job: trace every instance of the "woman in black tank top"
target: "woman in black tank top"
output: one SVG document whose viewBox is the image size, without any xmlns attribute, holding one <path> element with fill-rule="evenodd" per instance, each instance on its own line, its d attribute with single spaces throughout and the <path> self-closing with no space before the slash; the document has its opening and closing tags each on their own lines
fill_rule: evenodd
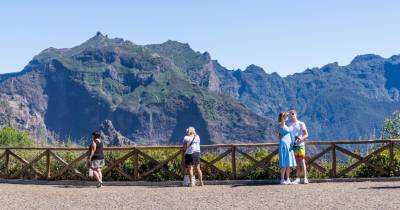
<svg viewBox="0 0 400 210">
<path fill-rule="evenodd" d="M 91 149 L 92 151 L 93 149 L 93 147 L 92 146 L 94 142 L 95 144 L 96 145 L 94 154 L 91 159 L 91 161 L 95 160 L 99 160 L 104 159 L 103 148 L 103 143 L 101 140 L 99 143 L 97 139 L 96 139 L 92 142 Z"/>
<path fill-rule="evenodd" d="M 92 140 L 91 144 L 89 148 L 89 154 L 88 158 L 89 166 L 93 171 L 94 176 L 98 182 L 97 187 L 101 187 L 102 185 L 102 176 L 101 167 L 103 167 L 105 163 L 104 159 L 103 148 L 103 143 L 101 139 L 101 136 L 99 132 L 93 132 L 92 135 Z"/>
</svg>

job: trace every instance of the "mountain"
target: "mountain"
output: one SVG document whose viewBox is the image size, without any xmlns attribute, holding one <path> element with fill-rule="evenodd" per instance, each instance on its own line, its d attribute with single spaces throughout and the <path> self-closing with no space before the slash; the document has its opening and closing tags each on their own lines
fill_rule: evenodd
<svg viewBox="0 0 400 210">
<path fill-rule="evenodd" d="M 111 39 L 99 33 L 81 45 L 67 49 L 48 48 L 33 58 L 21 72 L 0 75 L 0 126 L 8 123 L 31 132 L 41 141 L 55 141 L 69 138 L 82 142 L 94 130 L 99 130 L 106 135 L 108 144 L 117 146 L 131 144 L 174 144 L 180 142 L 187 126 L 192 125 L 196 127 L 204 143 L 261 142 L 277 138 L 273 135 L 275 121 L 279 112 L 296 109 L 301 120 L 306 122 L 312 140 L 363 139 L 379 137 L 384 118 L 388 116 L 395 110 L 400 109 L 400 55 L 385 58 L 371 54 L 357 56 L 349 65 L 341 66 L 335 62 L 319 68 L 308 69 L 303 72 L 283 77 L 276 73 L 269 74 L 256 65 L 251 65 L 243 70 L 229 70 L 224 67 L 207 52 L 202 53 L 194 51 L 188 44 L 174 41 L 143 46 L 118 38 Z"/>
<path fill-rule="evenodd" d="M 199 85 L 211 91 L 231 96 L 240 101 L 247 107 L 259 115 L 276 119 L 279 112 L 291 109 L 297 110 L 300 119 L 306 122 L 310 135 L 310 139 L 318 140 L 360 139 L 375 138 L 379 137 L 384 118 L 389 116 L 395 110 L 400 109 L 400 54 L 387 59 L 371 54 L 357 56 L 349 65 L 341 66 L 336 63 L 332 63 L 320 68 L 308 69 L 301 73 L 282 77 L 276 73 L 268 74 L 261 68 L 255 65 L 250 65 L 244 70 L 229 70 L 220 65 L 217 60 L 212 60 L 208 53 L 201 53 L 193 51 L 188 45 L 173 41 L 169 41 L 162 44 L 145 46 L 154 52 L 171 59 L 176 64 Z"/>
<path fill-rule="evenodd" d="M 86 141 L 93 130 L 100 129 L 103 134 L 110 135 L 107 141 L 110 145 L 143 144 L 170 144 L 181 143 L 185 130 L 189 126 L 195 126 L 204 144 L 242 142 L 263 142 L 274 139 L 274 122 L 268 118 L 255 114 L 234 98 L 216 91 L 219 86 L 212 87 L 213 79 L 218 79 L 217 75 L 208 75 L 208 69 L 197 70 L 210 56 L 206 54 L 201 55 L 197 65 L 188 54 L 181 59 L 172 59 L 145 46 L 141 46 L 119 38 L 110 39 L 98 32 L 95 36 L 78 46 L 66 49 L 48 48 L 33 58 L 21 72 L 9 74 L 0 75 L 0 125 L 8 123 L 31 132 L 41 141 L 55 141 L 68 138 L 78 141 Z M 202 79 L 208 83 L 198 83 L 196 79 Z"/>
</svg>

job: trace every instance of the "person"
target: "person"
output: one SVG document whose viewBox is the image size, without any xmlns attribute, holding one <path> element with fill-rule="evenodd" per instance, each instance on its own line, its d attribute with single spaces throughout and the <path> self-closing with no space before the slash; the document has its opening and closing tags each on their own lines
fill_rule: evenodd
<svg viewBox="0 0 400 210">
<path fill-rule="evenodd" d="M 291 122 L 289 126 L 291 133 L 292 138 L 294 141 L 294 152 L 297 164 L 297 168 L 296 173 L 297 177 L 294 182 L 295 184 L 299 184 L 301 182 L 300 175 L 303 170 L 304 178 L 303 184 L 308 184 L 309 182 L 307 176 L 307 172 L 305 160 L 305 142 L 308 137 L 308 132 L 305 123 L 297 119 L 297 113 L 294 109 L 289 111 Z"/>
<path fill-rule="evenodd" d="M 100 133 L 96 131 L 92 133 L 92 141 L 90 146 L 89 149 L 88 163 L 89 167 L 93 170 L 93 174 L 98 183 L 97 184 L 98 188 L 102 187 L 103 182 L 102 179 L 102 174 L 101 169 L 105 164 L 104 156 L 103 151 L 103 142 L 102 142 Z"/>
<path fill-rule="evenodd" d="M 183 146 L 183 151 L 185 151 L 184 159 L 185 167 L 187 168 L 187 172 L 189 177 L 189 187 L 193 187 L 192 179 L 193 175 L 193 166 L 194 168 L 195 166 L 199 181 L 199 186 L 203 186 L 202 174 L 200 166 L 200 139 L 199 135 L 197 135 L 194 127 L 189 127 L 186 131 L 186 136 L 184 137 Z"/>
<path fill-rule="evenodd" d="M 287 185 L 287 184 L 291 184 L 290 177 L 290 168 L 292 167 L 296 167 L 296 162 L 293 150 L 293 143 L 289 127 L 285 124 L 288 119 L 288 114 L 285 112 L 281 112 L 279 115 L 278 120 L 279 124 L 278 129 L 278 134 L 280 139 L 279 144 L 279 164 L 280 168 L 281 178 L 280 184 Z M 285 174 L 286 176 L 286 181 L 285 178 Z"/>
</svg>

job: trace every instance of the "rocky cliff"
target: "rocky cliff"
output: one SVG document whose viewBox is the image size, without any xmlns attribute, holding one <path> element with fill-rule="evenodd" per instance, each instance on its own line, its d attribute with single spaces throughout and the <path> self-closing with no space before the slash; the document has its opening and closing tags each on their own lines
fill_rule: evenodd
<svg viewBox="0 0 400 210">
<path fill-rule="evenodd" d="M 181 63 L 145 47 L 119 38 L 111 39 L 99 33 L 79 46 L 67 49 L 48 48 L 35 57 L 20 73 L 0 75 L 0 101 L 4 110 L 0 116 L 0 123 L 8 122 L 18 127 L 30 130 L 38 137 L 55 140 L 70 138 L 77 140 L 88 137 L 93 130 L 97 130 L 102 123 L 119 133 L 111 132 L 110 144 L 117 145 L 138 143 L 139 144 L 169 144 L 180 143 L 187 127 L 195 125 L 204 144 L 236 142 L 262 142 L 274 139 L 273 132 L 274 128 L 273 121 L 254 113 L 232 97 L 217 92 L 218 86 L 212 86 L 218 78 L 215 74 L 207 74 L 207 64 L 204 70 L 197 71 L 198 67 L 189 69 L 183 67 L 193 65 Z M 198 78 L 209 83 L 200 83 L 194 78 Z M 211 56 L 204 54 L 207 60 Z M 126 137 L 119 139 L 119 135 Z"/>
<path fill-rule="evenodd" d="M 311 139 L 331 140 L 338 139 L 358 139 L 379 138 L 384 118 L 388 116 L 395 110 L 400 109 L 400 56 L 393 56 L 386 59 L 374 54 L 357 56 L 349 65 L 341 66 L 336 63 L 332 63 L 320 68 L 308 69 L 301 73 L 282 77 L 276 73 L 268 74 L 260 67 L 253 65 L 248 66 L 245 70 L 229 70 L 225 68 L 216 61 L 211 59 L 208 53 L 201 53 L 193 51 L 188 45 L 177 42 L 169 41 L 163 44 L 146 46 L 151 50 L 171 59 L 189 75 L 193 75 L 192 72 L 201 72 L 196 76 L 190 78 L 198 84 L 213 91 L 234 97 L 254 112 L 262 116 L 275 119 L 280 112 L 296 108 L 300 117 L 308 126 Z"/>
</svg>

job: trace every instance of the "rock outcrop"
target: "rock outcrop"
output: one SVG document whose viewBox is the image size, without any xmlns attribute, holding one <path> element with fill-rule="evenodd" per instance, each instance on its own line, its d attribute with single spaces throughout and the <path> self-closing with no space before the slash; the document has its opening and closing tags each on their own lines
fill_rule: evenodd
<svg viewBox="0 0 400 210">
<path fill-rule="evenodd" d="M 236 142 L 263 142 L 275 139 L 273 121 L 255 114 L 233 98 L 209 90 L 218 87 L 215 82 L 216 76 L 208 75 L 209 64 L 194 77 L 213 81 L 204 87 L 202 83 L 196 83 L 186 71 L 169 58 L 153 52 L 147 48 L 122 39 L 110 39 L 102 34 L 98 34 L 81 45 L 68 49 L 49 48 L 38 54 L 20 73 L 0 75 L 0 93 L 4 102 L 10 98 L 17 98 L 22 104 L 25 122 L 20 122 L 21 127 L 44 128 L 44 138 L 49 138 L 48 133 L 62 139 L 71 138 L 77 140 L 86 138 L 104 122 L 104 133 L 108 135 L 107 141 L 110 145 L 141 144 L 180 144 L 188 126 L 195 126 L 204 144 Z M 11 113 L 19 113 L 20 106 L 13 104 Z M 27 123 L 30 115 L 34 116 L 37 122 Z M 209 55 L 203 53 L 199 60 L 209 59 Z M 127 138 L 120 138 L 118 132 Z M 195 67 L 191 73 L 196 74 Z"/>
</svg>

